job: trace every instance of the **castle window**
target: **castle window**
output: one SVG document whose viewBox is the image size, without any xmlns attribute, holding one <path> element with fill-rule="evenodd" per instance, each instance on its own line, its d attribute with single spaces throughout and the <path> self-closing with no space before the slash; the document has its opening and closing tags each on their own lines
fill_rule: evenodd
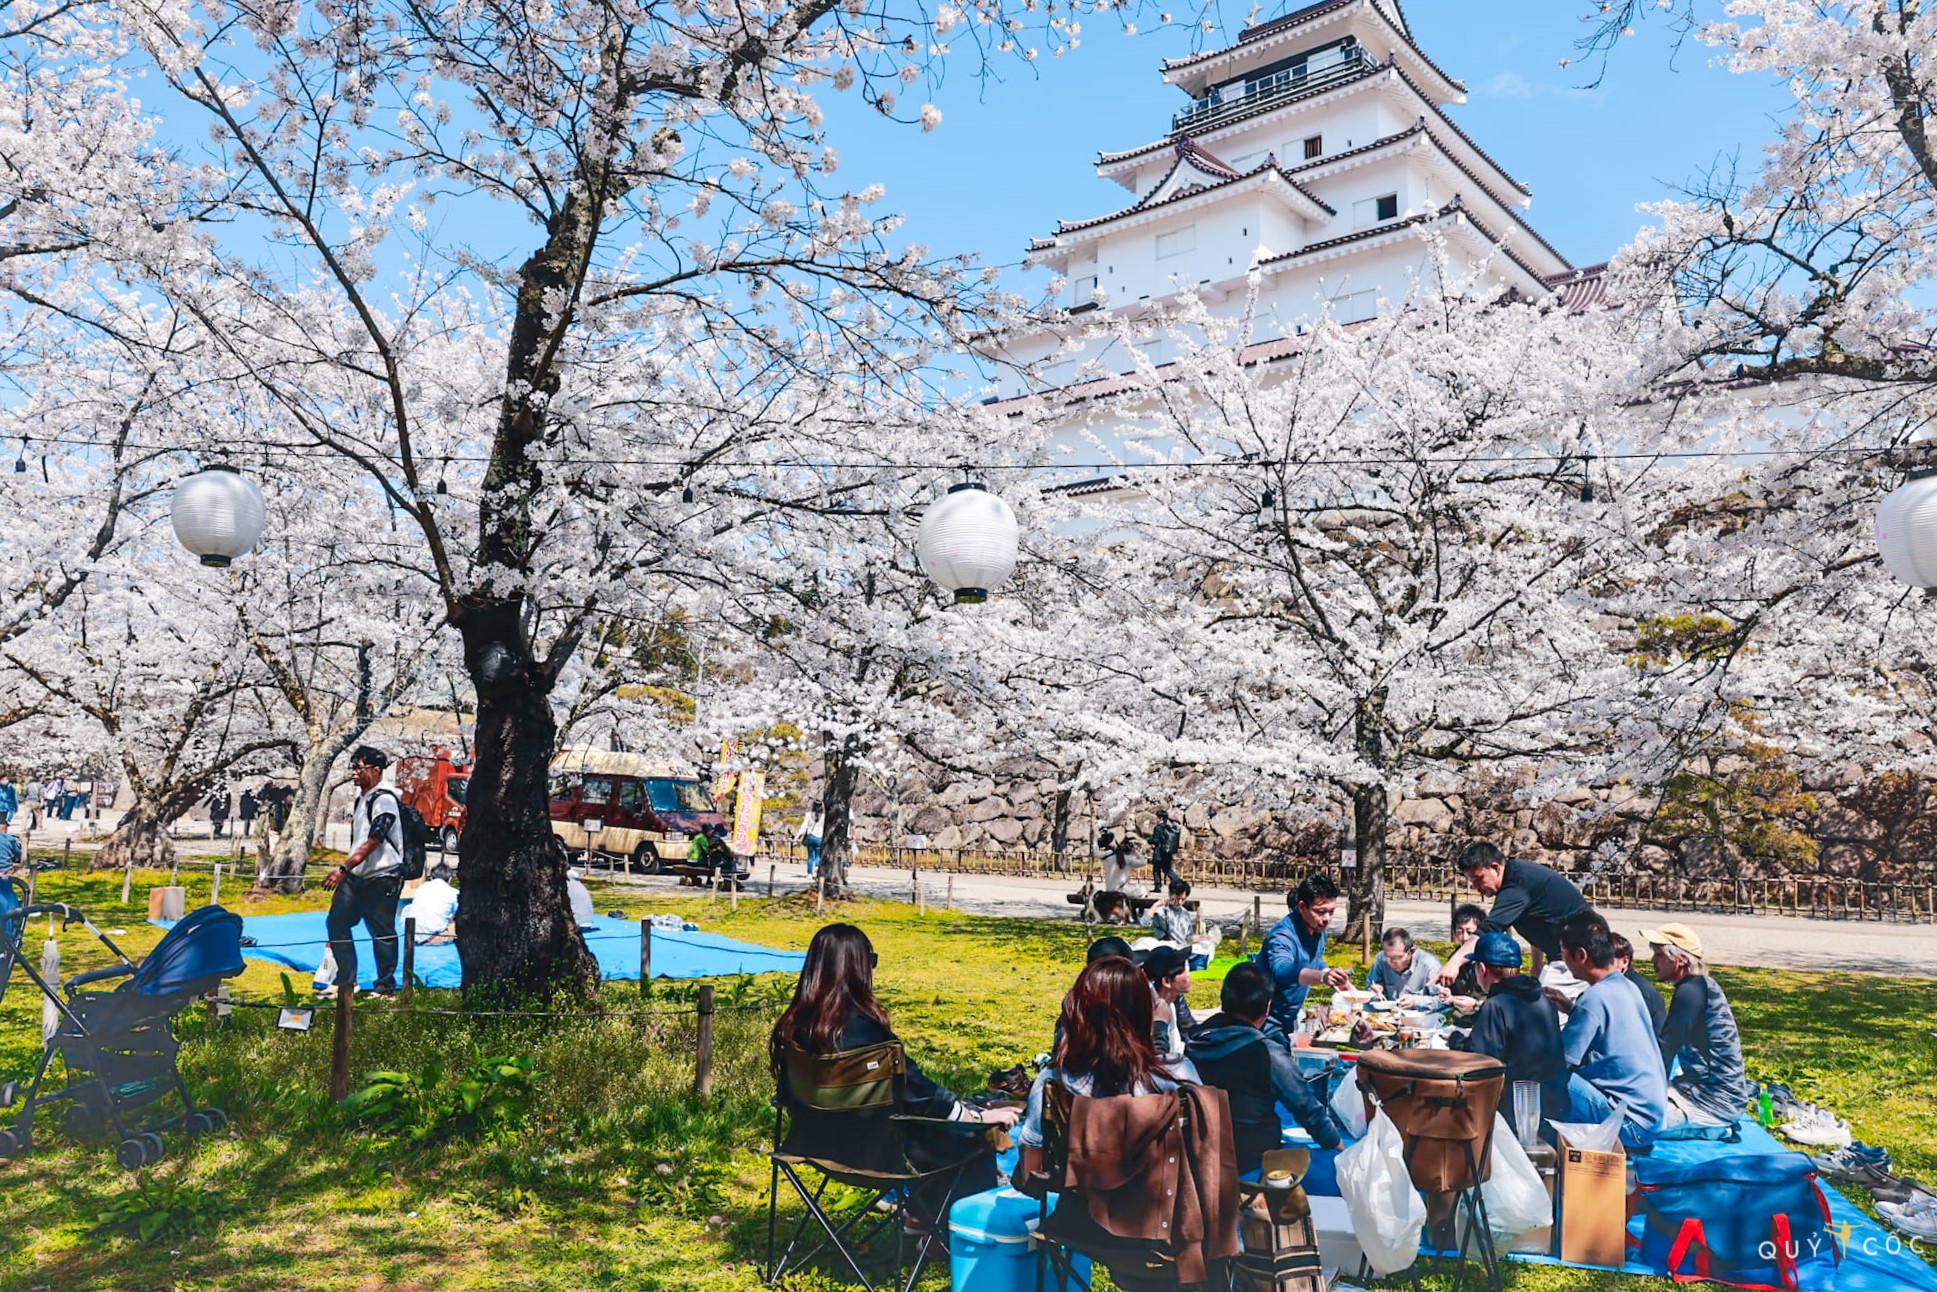
<svg viewBox="0 0 1937 1292">
<path fill-rule="evenodd" d="M 1194 224 L 1180 229 L 1158 235 L 1156 239 L 1156 258 L 1163 259 L 1189 253 L 1195 250 L 1195 233 Z"/>
<path fill-rule="evenodd" d="M 1314 135 L 1303 140 L 1303 156 L 1305 160 L 1317 159 L 1323 155 L 1323 142 L 1322 135 Z"/>
</svg>

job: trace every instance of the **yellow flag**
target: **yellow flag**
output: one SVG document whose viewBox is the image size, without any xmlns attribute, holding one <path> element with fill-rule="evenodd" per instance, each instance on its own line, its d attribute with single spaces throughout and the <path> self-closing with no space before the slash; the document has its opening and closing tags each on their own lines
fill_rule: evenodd
<svg viewBox="0 0 1937 1292">
<path fill-rule="evenodd" d="M 764 770 L 752 767 L 741 775 L 732 834 L 730 842 L 733 851 L 740 856 L 751 856 L 755 851 L 759 833 L 764 791 Z"/>
<path fill-rule="evenodd" d="M 718 775 L 712 793 L 712 797 L 716 803 L 724 799 L 734 786 L 737 775 L 736 763 L 738 758 L 737 740 L 723 736 L 721 743 L 718 762 Z"/>
</svg>

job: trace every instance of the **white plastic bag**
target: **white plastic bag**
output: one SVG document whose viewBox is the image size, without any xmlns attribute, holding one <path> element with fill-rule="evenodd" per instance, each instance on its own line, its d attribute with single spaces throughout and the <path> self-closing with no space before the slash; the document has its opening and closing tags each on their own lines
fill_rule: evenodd
<svg viewBox="0 0 1937 1292">
<path fill-rule="evenodd" d="M 1370 1267 L 1380 1276 L 1409 1268 L 1417 1258 L 1427 1214 L 1424 1199 L 1414 1187 L 1405 1161 L 1402 1135 L 1382 1109 L 1378 1111 L 1364 1137 L 1341 1153 L 1336 1164 L 1338 1186 L 1354 1231 Z"/>
<path fill-rule="evenodd" d="M 1527 1153 L 1514 1136 L 1505 1119 L 1497 1114 L 1491 1149 L 1491 1175 L 1481 1188 L 1495 1249 L 1503 1250 L 1523 1235 L 1552 1224 L 1554 1219 L 1553 1204 Z"/>
<path fill-rule="evenodd" d="M 1348 1138 L 1357 1140 L 1365 1137 L 1368 1130 L 1364 1103 L 1356 1081 L 1356 1066 L 1349 1068 L 1333 1094 L 1330 1103 L 1331 1111 Z"/>
<path fill-rule="evenodd" d="M 1607 1119 L 1600 1123 L 1566 1123 L 1549 1119 L 1549 1124 L 1574 1147 L 1591 1151 L 1612 1152 L 1618 1147 L 1623 1121 L 1623 1113 L 1617 1104 Z"/>
</svg>

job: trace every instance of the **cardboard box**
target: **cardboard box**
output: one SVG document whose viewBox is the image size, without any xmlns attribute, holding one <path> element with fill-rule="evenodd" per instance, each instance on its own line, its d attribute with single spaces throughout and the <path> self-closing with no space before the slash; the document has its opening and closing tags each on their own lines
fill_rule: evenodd
<svg viewBox="0 0 1937 1292">
<path fill-rule="evenodd" d="M 179 886 L 167 886 L 149 889 L 148 907 L 150 920 L 178 920 L 184 917 L 186 888 Z"/>
<path fill-rule="evenodd" d="M 1626 1261 L 1627 1202 L 1625 1152 L 1617 1145 L 1613 1151 L 1598 1151 L 1579 1148 L 1562 1136 L 1558 1144 L 1559 1257 L 1563 1262 L 1620 1269 Z"/>
</svg>

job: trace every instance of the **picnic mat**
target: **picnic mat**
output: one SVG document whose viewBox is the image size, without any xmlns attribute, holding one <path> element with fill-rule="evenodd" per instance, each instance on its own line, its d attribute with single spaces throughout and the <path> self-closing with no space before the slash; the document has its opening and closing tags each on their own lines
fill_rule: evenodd
<svg viewBox="0 0 1937 1292">
<path fill-rule="evenodd" d="M 1834 1292 L 1937 1292 L 1937 1272 L 1912 1250 L 1912 1241 L 1885 1228 L 1825 1182 L 1823 1188 L 1831 1210 L 1831 1230 L 1845 1249 Z M 1787 1153 L 1797 1150 L 1780 1142 L 1751 1119 L 1740 1122 L 1742 1139 L 1738 1145 L 1698 1140 L 1658 1141 L 1652 1155 L 1668 1162 L 1689 1162 L 1744 1153 Z M 1665 1270 L 1630 1260 L 1622 1269 L 1627 1274 L 1665 1276 Z M 1547 1265 L 1563 1264 L 1555 1258 L 1514 1253 L 1509 1259 Z M 1642 1222 L 1638 1216 L 1630 1221 L 1630 1233 L 1639 1236 Z M 1833 1292 L 1812 1288 L 1808 1292 Z"/>
<path fill-rule="evenodd" d="M 804 963 L 804 954 L 747 943 L 713 934 L 655 928 L 652 933 L 651 968 L 653 978 L 699 978 L 776 972 L 799 973 Z M 324 911 L 244 918 L 244 935 L 256 938 L 257 945 L 243 947 L 244 958 L 265 961 L 312 974 L 321 962 L 327 939 Z M 596 926 L 583 931 L 586 943 L 599 964 L 602 978 L 638 980 L 641 937 L 638 922 L 598 915 Z M 414 976 L 425 987 L 454 988 L 462 985 L 461 965 L 454 944 L 415 947 Z M 375 957 L 367 929 L 361 923 L 353 930 L 360 988 L 375 982 Z M 174 922 L 154 921 L 165 928 Z"/>
</svg>

